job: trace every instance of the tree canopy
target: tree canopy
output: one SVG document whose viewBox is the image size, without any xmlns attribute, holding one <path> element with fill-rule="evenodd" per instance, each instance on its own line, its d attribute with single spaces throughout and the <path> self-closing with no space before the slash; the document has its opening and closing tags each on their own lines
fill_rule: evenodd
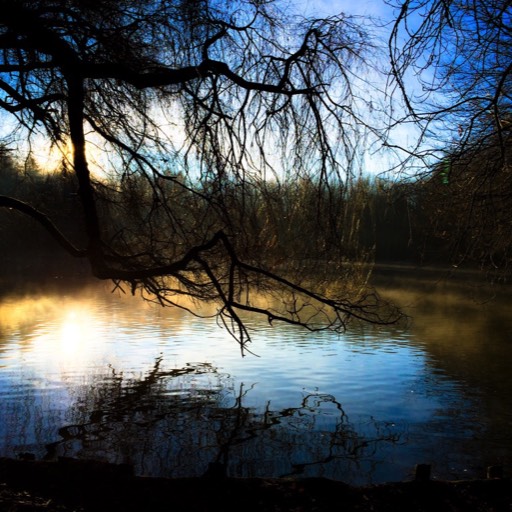
<svg viewBox="0 0 512 512">
<path fill-rule="evenodd" d="M 371 43 L 360 22 L 342 14 L 325 19 L 307 19 L 280 11 L 278 2 L 194 0 L 72 0 L 30 1 L 14 0 L 0 12 L 0 108 L 14 120 L 14 128 L 3 143 L 27 148 L 41 140 L 61 151 L 64 171 L 74 174 L 86 240 L 82 246 L 72 242 L 44 212 L 15 197 L 0 196 L 0 205 L 33 217 L 73 256 L 88 259 L 94 276 L 130 286 L 161 303 L 189 307 L 180 298 L 217 302 L 219 317 L 243 346 L 249 335 L 243 320 L 244 312 L 255 312 L 276 320 L 317 328 L 343 329 L 347 320 L 354 317 L 376 322 L 394 322 L 397 312 L 383 314 L 372 294 L 368 295 L 345 271 L 346 253 L 357 251 L 353 214 L 339 202 L 350 183 L 364 126 L 360 112 L 372 106 L 364 90 L 363 68 Z M 278 233 L 267 234 L 270 217 L 288 231 L 304 220 L 302 246 L 293 254 L 273 251 Z M 283 183 L 297 183 L 315 191 L 307 216 L 298 219 L 297 209 L 307 210 L 288 197 L 289 218 L 283 217 Z M 301 275 L 305 265 L 319 268 L 312 258 L 330 263 L 330 275 L 323 274 L 323 286 L 316 288 Z M 263 290 L 269 298 L 264 306 L 253 294 L 254 289 Z M 348 282 L 336 293 L 332 284 L 340 278 Z M 274 294 L 279 295 L 279 307 L 272 304 Z"/>
<path fill-rule="evenodd" d="M 511 239 L 509 235 L 511 190 L 510 146 L 512 97 L 512 8 L 509 2 L 501 0 L 439 0 L 410 0 L 396 3 L 397 15 L 394 21 L 389 41 L 392 75 L 404 99 L 405 111 L 403 120 L 414 122 L 421 127 L 421 133 L 411 157 L 423 157 L 422 177 L 431 182 L 433 213 L 438 212 L 434 222 L 443 229 L 443 221 L 449 218 L 454 245 L 454 258 L 457 263 L 469 258 L 488 268 L 508 268 Z M 411 81 L 412 75 L 420 81 Z"/>
</svg>

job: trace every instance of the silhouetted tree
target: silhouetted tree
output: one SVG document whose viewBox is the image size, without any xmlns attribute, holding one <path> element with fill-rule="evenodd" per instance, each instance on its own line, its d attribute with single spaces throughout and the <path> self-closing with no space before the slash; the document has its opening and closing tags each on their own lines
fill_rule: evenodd
<svg viewBox="0 0 512 512">
<path fill-rule="evenodd" d="M 512 35 L 511 24 L 512 8 L 508 2 L 501 0 L 460 0 L 456 1 L 409 0 L 392 2 L 397 9 L 397 15 L 390 35 L 389 44 L 393 78 L 401 91 L 406 107 L 407 119 L 421 121 L 427 133 L 437 132 L 441 138 L 439 148 L 444 148 L 447 139 L 456 145 L 485 143 L 487 136 L 497 133 L 500 138 L 509 131 L 511 108 Z M 419 82 L 409 79 L 413 74 L 418 77 Z"/>
<path fill-rule="evenodd" d="M 452 254 L 457 263 L 469 259 L 494 267 L 506 265 L 509 261 L 510 239 L 506 226 L 510 223 L 510 201 L 512 197 L 510 159 L 510 141 L 512 98 L 512 5 L 504 0 L 439 0 L 393 1 L 397 14 L 389 41 L 389 45 L 394 83 L 401 92 L 406 109 L 402 121 L 410 121 L 420 128 L 421 134 L 414 149 L 408 148 L 411 159 L 421 156 L 425 165 L 419 174 L 427 180 L 431 204 L 430 212 L 438 234 L 452 239 Z M 411 80 L 412 75 L 419 77 L 419 83 Z"/>
<path fill-rule="evenodd" d="M 246 202 L 249 192 L 271 177 L 314 177 L 320 199 L 333 183 L 347 185 L 359 134 L 363 128 L 360 112 L 370 105 L 357 72 L 370 45 L 366 32 L 347 15 L 308 20 L 280 12 L 278 2 L 194 0 L 122 0 L 14 0 L 3 4 L 0 13 L 0 107 L 15 120 L 17 131 L 11 139 L 21 144 L 42 142 L 61 151 L 67 167 L 75 175 L 87 241 L 83 247 L 72 244 L 45 213 L 13 197 L 0 196 L 0 206 L 15 209 L 38 220 L 71 255 L 89 260 L 93 276 L 126 284 L 163 304 L 184 306 L 179 297 L 219 302 L 218 315 L 243 345 L 249 336 L 241 316 L 246 312 L 262 313 L 271 322 L 275 320 L 317 328 L 343 329 L 348 318 L 356 317 L 375 322 L 395 321 L 395 314 L 381 316 L 377 301 L 357 288 L 331 295 L 312 289 L 289 275 L 272 270 L 253 232 L 246 229 Z M 264 290 L 271 299 L 263 306 L 252 298 L 254 289 Z M 272 308 L 273 293 L 279 294 L 279 307 Z M 340 261 L 331 262 L 333 277 Z"/>
</svg>

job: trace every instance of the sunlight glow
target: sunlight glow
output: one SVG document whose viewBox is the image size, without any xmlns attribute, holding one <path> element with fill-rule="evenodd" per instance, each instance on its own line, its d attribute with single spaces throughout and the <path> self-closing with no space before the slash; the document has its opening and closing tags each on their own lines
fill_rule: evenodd
<svg viewBox="0 0 512 512">
<path fill-rule="evenodd" d="M 59 169 L 64 161 L 69 165 L 72 161 L 72 149 L 69 142 L 59 145 L 50 145 L 45 137 L 42 136 L 37 138 L 37 140 L 31 144 L 31 151 L 34 159 L 43 172 L 51 173 Z"/>
<path fill-rule="evenodd" d="M 60 302 L 42 295 L 38 300 L 22 299 L 16 302 L 7 301 L 0 303 L 0 328 L 10 332 L 9 343 L 19 343 L 17 357 L 37 361 L 38 373 L 49 375 L 62 375 L 79 369 L 102 352 L 102 336 L 103 322 L 86 301 L 61 299 Z"/>
<path fill-rule="evenodd" d="M 67 314 L 61 326 L 59 344 L 59 356 L 65 359 L 74 358 L 87 352 L 87 343 L 88 335 L 92 334 L 90 327 L 90 318 L 85 310 L 80 312 L 72 309 L 67 312 Z"/>
<path fill-rule="evenodd" d="M 73 163 L 73 149 L 70 141 L 50 145 L 47 138 L 41 135 L 37 137 L 31 144 L 31 155 L 42 171 L 48 173 L 56 172 L 64 165 L 71 170 Z M 98 176 L 102 175 L 109 164 L 105 148 L 105 143 L 99 136 L 89 133 L 87 136 L 86 149 L 89 165 L 89 169 L 94 175 Z"/>
<path fill-rule="evenodd" d="M 45 371 L 53 373 L 67 373 L 83 367 L 85 363 L 97 356 L 98 335 L 99 325 L 94 313 L 82 305 L 75 303 L 65 307 L 52 324 L 38 332 L 34 338 L 31 351 L 33 356 L 40 360 Z"/>
</svg>

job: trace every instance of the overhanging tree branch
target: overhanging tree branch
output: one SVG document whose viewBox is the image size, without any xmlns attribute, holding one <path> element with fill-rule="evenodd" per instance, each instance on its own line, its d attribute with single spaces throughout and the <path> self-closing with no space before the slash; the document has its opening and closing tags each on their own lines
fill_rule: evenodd
<svg viewBox="0 0 512 512">
<path fill-rule="evenodd" d="M 346 204 L 359 128 L 366 129 L 361 111 L 365 111 L 364 92 L 354 99 L 356 67 L 363 66 L 367 37 L 362 28 L 346 16 L 288 24 L 271 3 L 216 2 L 163 0 L 157 10 L 152 0 L 103 2 L 53 0 L 49 2 L 14 2 L 12 10 L 0 12 L 0 85 L 14 104 L 3 98 L 0 106 L 30 127 L 43 120 L 47 136 L 68 155 L 66 144 L 72 148 L 69 165 L 77 181 L 87 244 L 85 251 L 76 250 L 59 237 L 59 243 L 74 255 L 87 256 L 94 276 L 125 283 L 160 303 L 181 306 L 175 296 L 216 303 L 219 315 L 244 347 L 249 335 L 242 316 L 250 312 L 315 330 L 325 328 L 342 331 L 350 317 L 383 324 L 399 319 L 399 313 L 379 315 L 376 300 L 365 290 L 362 274 L 344 272 L 350 260 L 368 261 L 358 243 L 354 217 L 358 209 Z M 3 207 L 16 204 L 18 210 L 32 216 L 57 237 L 59 232 L 46 217 L 27 206 L 4 199 Z M 277 298 L 278 306 L 261 307 L 254 298 L 260 290 Z M 340 292 L 327 293 L 326 282 L 341 275 L 347 279 Z M 320 284 L 305 285 L 303 271 L 316 272 Z M 292 191 L 287 198 L 280 193 L 283 182 Z"/>
<path fill-rule="evenodd" d="M 87 257 L 88 255 L 87 251 L 76 248 L 62 233 L 54 224 L 49 217 L 25 202 L 6 196 L 0 196 L 0 208 L 6 208 L 18 211 L 37 221 L 59 244 L 63 248 L 70 254 L 75 257 Z"/>
</svg>

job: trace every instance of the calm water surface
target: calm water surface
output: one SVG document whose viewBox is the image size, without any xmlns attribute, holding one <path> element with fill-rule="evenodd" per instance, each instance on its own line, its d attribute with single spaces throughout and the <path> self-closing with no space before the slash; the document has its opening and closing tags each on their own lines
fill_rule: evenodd
<svg viewBox="0 0 512 512">
<path fill-rule="evenodd" d="M 274 328 L 253 322 L 256 331 L 251 349 L 256 353 L 242 358 L 234 340 L 211 319 L 199 319 L 179 310 L 166 310 L 97 285 L 66 292 L 45 290 L 30 295 L 8 294 L 0 299 L 0 456 L 16 457 L 28 452 L 43 460 L 65 456 L 132 464 L 138 474 L 156 476 L 200 476 L 212 461 L 225 463 L 229 476 L 323 476 L 357 484 L 408 479 L 416 463 L 432 463 L 434 477 L 452 479 L 482 477 L 488 464 L 503 464 L 509 474 L 512 467 L 512 360 L 510 298 L 500 289 L 427 280 L 414 280 L 403 276 L 382 291 L 401 304 L 412 317 L 408 325 L 383 329 L 354 325 L 345 335 L 315 334 L 284 326 Z"/>
</svg>

